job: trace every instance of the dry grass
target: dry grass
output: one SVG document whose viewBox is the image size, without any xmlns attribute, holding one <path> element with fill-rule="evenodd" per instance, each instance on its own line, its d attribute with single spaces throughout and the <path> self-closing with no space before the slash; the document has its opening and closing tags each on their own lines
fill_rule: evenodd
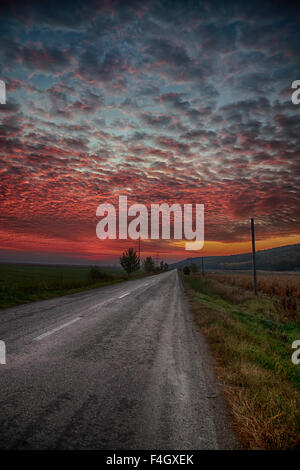
<svg viewBox="0 0 300 470">
<path fill-rule="evenodd" d="M 212 279 L 193 276 L 184 276 L 184 283 L 197 323 L 207 338 L 216 360 L 216 372 L 223 385 L 224 394 L 230 410 L 234 427 L 244 447 L 250 449 L 296 449 L 300 442 L 300 431 L 299 427 L 300 417 L 300 366 L 293 365 L 291 361 L 291 342 L 300 338 L 299 323 L 292 318 L 283 320 L 276 306 L 276 299 L 265 296 L 257 298 L 249 291 L 238 286 L 224 282 L 224 278 Z"/>
<path fill-rule="evenodd" d="M 258 290 L 270 296 L 293 297 L 300 298 L 300 275 L 294 274 L 258 274 L 257 278 Z M 251 290 L 253 289 L 252 273 L 240 273 L 234 274 L 230 273 L 211 273 L 208 277 L 221 281 L 246 289 Z"/>
<path fill-rule="evenodd" d="M 273 299 L 276 308 L 278 312 L 282 317 L 282 320 L 292 318 L 296 320 L 300 320 L 300 275 L 294 274 L 273 274 L 259 274 L 257 280 L 259 294 L 265 294 Z M 244 273 L 231 274 L 223 273 L 209 273 L 208 277 L 228 287 L 228 285 L 235 287 L 235 298 L 239 296 L 244 297 L 252 295 L 253 285 L 252 275 Z"/>
</svg>

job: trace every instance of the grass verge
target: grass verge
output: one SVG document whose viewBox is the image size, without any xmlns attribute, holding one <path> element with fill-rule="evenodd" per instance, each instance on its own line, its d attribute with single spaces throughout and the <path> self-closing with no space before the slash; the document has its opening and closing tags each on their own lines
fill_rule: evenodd
<svg viewBox="0 0 300 470">
<path fill-rule="evenodd" d="M 224 394 L 230 410 L 234 427 L 244 447 L 250 449 L 293 449 L 299 447 L 300 439 L 300 365 L 294 365 L 291 360 L 292 351 L 291 346 L 293 341 L 300 338 L 300 326 L 299 319 L 294 313 L 290 319 L 278 310 L 274 301 L 266 296 L 256 298 L 249 291 L 204 277 L 194 276 L 183 276 L 183 283 L 198 324 L 202 332 L 207 338 L 216 361 L 216 372 L 223 385 Z"/>
</svg>

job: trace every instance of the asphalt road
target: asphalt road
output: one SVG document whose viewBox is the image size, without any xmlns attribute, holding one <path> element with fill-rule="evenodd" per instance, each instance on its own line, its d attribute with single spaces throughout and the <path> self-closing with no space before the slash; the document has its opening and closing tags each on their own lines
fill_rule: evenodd
<svg viewBox="0 0 300 470">
<path fill-rule="evenodd" d="M 212 361 L 204 341 L 190 314 L 177 271 L 175 270 L 163 274 L 44 301 L 32 303 L 0 311 L 0 340 L 5 340 L 7 351 L 6 365 L 0 365 L 0 449 L 204 449 L 233 448 L 237 446 L 229 424 L 221 394 L 213 373 Z"/>
</svg>

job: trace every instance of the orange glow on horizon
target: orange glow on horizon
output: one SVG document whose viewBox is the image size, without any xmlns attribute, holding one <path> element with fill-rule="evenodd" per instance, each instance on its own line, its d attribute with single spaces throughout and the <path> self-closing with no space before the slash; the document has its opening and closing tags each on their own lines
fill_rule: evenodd
<svg viewBox="0 0 300 470">
<path fill-rule="evenodd" d="M 206 241 L 204 244 L 204 248 L 201 250 L 202 254 L 197 255 L 200 256 L 218 256 L 236 254 L 241 254 L 251 252 L 251 240 L 245 242 L 225 242 Z M 283 238 L 279 237 L 273 237 L 267 238 L 263 240 L 256 240 L 256 251 L 274 248 L 281 246 L 296 244 L 300 243 L 300 235 L 294 234 Z"/>
<path fill-rule="evenodd" d="M 0 245 L 1 250 L 9 252 L 18 252 L 39 253 L 51 256 L 52 254 L 63 255 L 70 258 L 74 257 L 82 259 L 83 262 L 104 261 L 116 261 L 124 250 L 131 246 L 137 247 L 137 241 L 133 240 L 111 240 L 101 241 L 84 235 L 80 240 L 68 240 L 60 238 L 50 237 L 45 237 L 23 233 L 13 234 L 8 231 L 2 230 L 0 234 L 2 241 Z M 183 259 L 204 256 L 219 256 L 239 254 L 251 252 L 251 240 L 247 241 L 235 242 L 204 241 L 204 249 L 197 251 L 189 251 L 185 250 L 185 241 L 149 240 L 142 240 L 142 257 L 150 256 L 154 257 L 158 253 L 160 258 L 170 262 Z M 300 234 L 294 234 L 286 237 L 271 237 L 256 241 L 256 251 L 300 243 Z"/>
</svg>

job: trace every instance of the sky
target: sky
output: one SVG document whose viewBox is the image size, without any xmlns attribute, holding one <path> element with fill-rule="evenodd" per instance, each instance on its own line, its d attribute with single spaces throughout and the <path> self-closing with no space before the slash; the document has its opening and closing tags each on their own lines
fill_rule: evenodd
<svg viewBox="0 0 300 470">
<path fill-rule="evenodd" d="M 250 218 L 255 217 L 257 250 L 300 242 L 299 195 L 300 106 L 291 103 L 292 82 L 300 78 L 300 10 L 296 2 L 253 1 L 249 2 L 185 1 L 36 1 L 2 2 L 0 9 L 0 79 L 6 83 L 6 104 L 0 106 L 0 261 L 84 263 L 115 263 L 124 249 L 137 244 L 131 240 L 99 240 L 96 235 L 96 208 L 101 203 L 117 204 L 119 195 L 127 195 L 129 203 L 205 204 L 205 243 L 202 251 L 186 252 L 184 240 L 142 240 L 142 256 L 151 255 L 170 262 L 190 256 L 232 254 L 250 251 Z"/>
</svg>

